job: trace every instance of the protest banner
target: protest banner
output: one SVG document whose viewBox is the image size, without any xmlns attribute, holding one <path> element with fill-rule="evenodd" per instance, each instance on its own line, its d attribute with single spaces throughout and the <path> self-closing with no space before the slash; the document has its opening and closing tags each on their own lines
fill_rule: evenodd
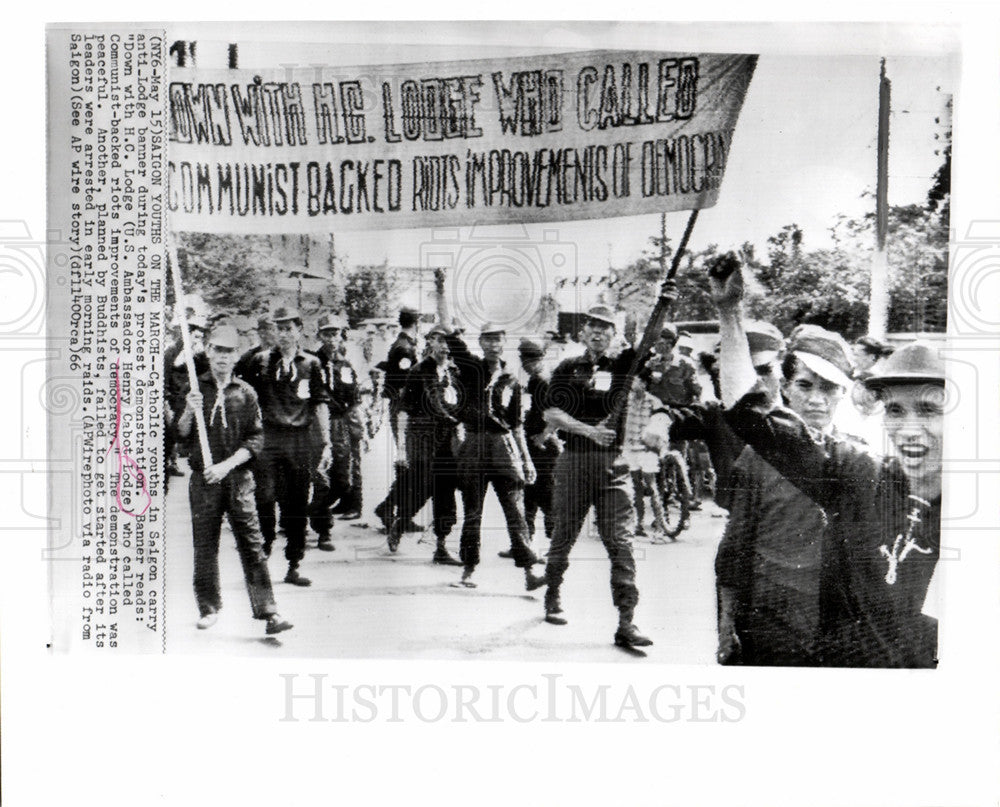
<svg viewBox="0 0 1000 807">
<path fill-rule="evenodd" d="M 168 206 L 172 229 L 238 233 L 270 228 L 292 233 L 446 226 L 480 223 L 563 221 L 711 207 L 717 199 L 736 122 L 756 63 L 756 56 L 613 51 L 588 52 L 485 60 L 339 68 L 297 67 L 262 70 L 184 67 L 172 70 L 168 93 L 169 125 Z"/>
</svg>

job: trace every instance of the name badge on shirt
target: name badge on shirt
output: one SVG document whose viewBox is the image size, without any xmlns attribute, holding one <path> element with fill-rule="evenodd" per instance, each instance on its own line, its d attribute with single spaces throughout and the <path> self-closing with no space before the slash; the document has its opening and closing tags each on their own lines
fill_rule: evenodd
<svg viewBox="0 0 1000 807">
<path fill-rule="evenodd" d="M 404 357 L 398 362 L 398 366 L 400 370 L 407 370 L 411 368 L 412 363 L 409 358 Z"/>
<path fill-rule="evenodd" d="M 503 389 L 501 393 L 501 406 L 505 408 L 509 406 L 512 398 L 513 393 L 513 389 L 508 386 Z"/>
<path fill-rule="evenodd" d="M 612 378 L 612 374 L 607 371 L 599 371 L 594 374 L 594 390 L 602 392 L 606 392 L 610 390 Z"/>
<path fill-rule="evenodd" d="M 354 381 L 354 375 L 352 369 L 346 366 L 341 368 L 340 375 L 340 379 L 342 383 L 347 384 L 352 384 Z"/>
<path fill-rule="evenodd" d="M 654 382 L 660 382 L 663 378 L 663 373 L 660 371 L 655 371 L 651 373 L 651 380 Z"/>
<path fill-rule="evenodd" d="M 310 388 L 308 379 L 300 379 L 297 385 L 296 392 L 298 398 L 302 400 L 308 400 L 310 397 Z"/>
<path fill-rule="evenodd" d="M 456 389 L 450 385 L 445 387 L 443 393 L 443 398 L 444 402 L 450 405 L 456 405 L 458 401 Z"/>
</svg>

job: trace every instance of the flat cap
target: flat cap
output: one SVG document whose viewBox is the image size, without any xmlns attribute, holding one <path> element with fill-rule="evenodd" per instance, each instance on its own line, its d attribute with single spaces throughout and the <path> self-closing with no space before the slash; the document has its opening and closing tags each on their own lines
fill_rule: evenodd
<svg viewBox="0 0 1000 807">
<path fill-rule="evenodd" d="M 494 335 L 506 335 L 506 328 L 499 323 L 491 321 L 485 323 L 479 328 L 479 336 Z"/>
<path fill-rule="evenodd" d="M 543 358 L 546 352 L 543 346 L 534 340 L 529 338 L 522 338 L 518 346 L 518 352 L 521 359 L 529 361 Z"/>
<path fill-rule="evenodd" d="M 794 331 L 789 350 L 809 369 L 817 375 L 844 388 L 850 387 L 850 378 L 854 368 L 850 347 L 840 334 L 814 325 L 801 325 Z"/>
<path fill-rule="evenodd" d="M 745 323 L 745 329 L 754 365 L 762 365 L 771 362 L 784 350 L 785 344 L 784 338 L 776 326 L 767 322 L 756 320 Z"/>
</svg>

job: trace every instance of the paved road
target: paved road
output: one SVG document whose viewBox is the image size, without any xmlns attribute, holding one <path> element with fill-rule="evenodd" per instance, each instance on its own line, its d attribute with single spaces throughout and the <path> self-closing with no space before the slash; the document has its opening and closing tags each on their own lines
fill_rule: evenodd
<svg viewBox="0 0 1000 807">
<path fill-rule="evenodd" d="M 286 567 L 280 534 L 270 564 L 278 608 L 296 627 L 278 637 L 264 637 L 263 623 L 252 621 L 235 544 L 226 524 L 219 551 L 224 608 L 216 625 L 205 631 L 196 630 L 197 611 L 191 586 L 192 564 L 187 478 L 174 478 L 167 502 L 168 543 L 166 563 L 167 643 L 168 652 L 329 658 L 488 659 L 500 661 L 636 661 L 642 656 L 617 649 L 611 644 L 618 616 L 610 600 L 609 561 L 589 520 L 572 554 L 562 593 L 568 626 L 558 627 L 543 623 L 542 591 L 525 593 L 522 572 L 496 554 L 508 544 L 500 508 L 489 493 L 483 521 L 483 561 L 477 573 L 478 589 L 452 588 L 462 569 L 432 565 L 430 558 L 434 547 L 431 533 L 405 535 L 397 553 L 390 554 L 369 510 L 384 496 L 384 464 L 378 451 L 365 458 L 366 512 L 362 522 L 337 522 L 334 553 L 315 550 L 316 535 L 310 531 L 307 541 L 310 547 L 300 570 L 314 582 L 308 589 L 282 583 Z M 706 664 L 714 662 L 715 632 L 714 555 L 725 520 L 711 515 L 715 507 L 707 502 L 677 543 L 659 546 L 635 539 L 640 600 L 635 623 L 656 642 L 645 654 L 659 662 Z M 460 524 L 449 539 L 449 549 L 457 556 Z"/>
</svg>

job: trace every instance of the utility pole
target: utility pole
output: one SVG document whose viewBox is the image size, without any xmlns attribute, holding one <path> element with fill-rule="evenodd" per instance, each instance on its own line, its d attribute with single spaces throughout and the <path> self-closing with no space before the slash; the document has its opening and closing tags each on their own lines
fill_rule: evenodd
<svg viewBox="0 0 1000 807">
<path fill-rule="evenodd" d="M 888 159 L 890 98 L 891 84 L 886 75 L 885 58 L 881 58 L 877 147 L 876 222 L 876 248 L 871 267 L 868 334 L 882 340 L 886 335 L 889 300 L 889 270 L 886 247 L 888 219 Z"/>
</svg>

